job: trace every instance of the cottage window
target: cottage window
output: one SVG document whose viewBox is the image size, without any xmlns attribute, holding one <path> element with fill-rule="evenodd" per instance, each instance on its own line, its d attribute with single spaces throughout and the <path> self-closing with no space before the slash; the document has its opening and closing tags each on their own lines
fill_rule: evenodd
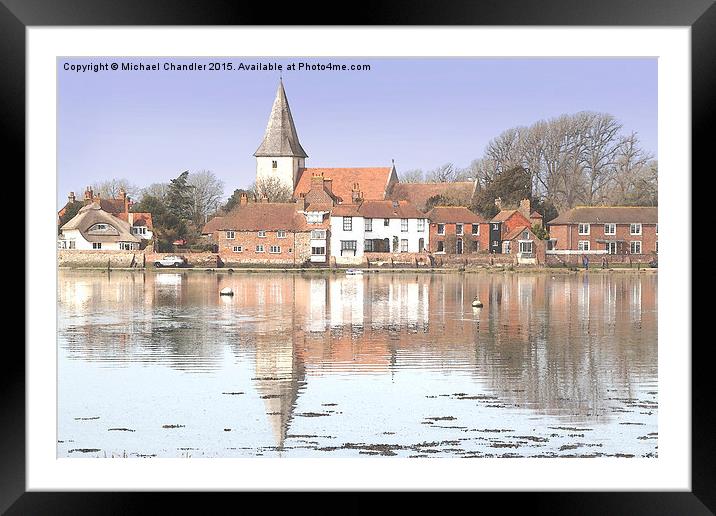
<svg viewBox="0 0 716 516">
<path fill-rule="evenodd" d="M 456 241 L 456 254 L 463 254 L 463 240 L 462 238 L 458 238 Z"/>
<path fill-rule="evenodd" d="M 272 169 L 277 169 L 278 164 L 277 161 L 278 160 L 272 160 Z"/>
<path fill-rule="evenodd" d="M 226 231 L 226 239 L 235 239 L 235 232 L 233 231 Z"/>
<path fill-rule="evenodd" d="M 555 239 L 549 239 L 547 242 L 547 250 L 552 250 L 556 249 L 557 245 L 557 240 Z"/>
<path fill-rule="evenodd" d="M 608 224 L 604 224 L 604 234 L 607 235 L 615 235 L 616 233 L 616 224 L 612 223 L 606 223 Z"/>
<path fill-rule="evenodd" d="M 95 242 L 92 245 L 94 250 L 95 249 L 100 249 L 102 248 L 102 244 L 98 242 Z"/>
<path fill-rule="evenodd" d="M 445 233 L 445 224 L 437 224 L 437 234 L 440 235 L 444 235 Z"/>
<path fill-rule="evenodd" d="M 76 241 L 73 239 L 72 239 L 68 241 L 68 248 L 71 249 L 75 249 L 76 247 Z"/>
<path fill-rule="evenodd" d="M 519 243 L 519 250 L 520 254 L 530 254 L 530 256 L 533 252 L 533 242 L 531 241 L 522 241 L 520 242 Z"/>
<path fill-rule="evenodd" d="M 367 232 L 371 232 L 372 230 L 372 218 L 366 218 L 365 221 L 365 231 Z"/>
<path fill-rule="evenodd" d="M 258 230 L 257 236 L 260 238 L 264 238 L 266 237 L 266 233 L 265 230 L 260 230 L 259 232 Z"/>
<path fill-rule="evenodd" d="M 437 252 L 443 252 L 445 251 L 444 246 L 444 241 L 438 241 L 437 244 Z"/>
<path fill-rule="evenodd" d="M 464 230 L 463 228 L 463 224 L 458 224 L 460 223 L 456 224 L 456 234 L 459 235 L 463 235 Z"/>
<path fill-rule="evenodd" d="M 259 253 L 263 253 L 264 251 L 264 246 L 262 245 L 256 245 L 256 252 Z"/>
<path fill-rule="evenodd" d="M 233 252 L 238 253 L 243 251 L 243 247 L 241 246 L 233 246 Z"/>
<path fill-rule="evenodd" d="M 522 236 L 521 238 L 525 240 L 529 239 L 529 235 L 528 231 L 523 231 Z"/>
<path fill-rule="evenodd" d="M 590 224 L 580 223 L 578 225 L 578 234 L 581 235 L 589 235 L 590 233 Z"/>
<path fill-rule="evenodd" d="M 281 247 L 277 245 L 274 245 L 270 246 L 269 252 L 273 254 L 277 254 L 281 252 Z"/>
<path fill-rule="evenodd" d="M 417 231 L 420 232 L 424 232 L 425 226 L 425 219 L 419 218 L 417 222 Z"/>
<path fill-rule="evenodd" d="M 324 230 L 312 230 L 311 233 L 311 239 L 325 239 L 326 237 L 326 231 Z"/>
<path fill-rule="evenodd" d="M 390 223 L 390 219 L 389 218 L 385 218 L 384 221 L 384 226 L 388 227 Z"/>
<path fill-rule="evenodd" d="M 503 243 L 503 250 L 504 254 L 510 254 L 511 252 L 511 241 L 506 241 L 504 242 Z"/>
<path fill-rule="evenodd" d="M 617 242 L 607 242 L 606 245 L 607 254 L 608 254 L 612 255 L 617 254 Z"/>
<path fill-rule="evenodd" d="M 357 241 L 353 240 L 347 241 L 341 241 L 341 255 L 350 255 L 355 256 L 356 251 L 357 247 Z"/>
<path fill-rule="evenodd" d="M 472 224 L 472 234 L 474 235 L 478 235 L 479 237 L 479 224 Z"/>
<path fill-rule="evenodd" d="M 373 250 L 373 240 L 369 239 L 364 241 L 364 250 L 367 252 L 372 252 Z"/>
<path fill-rule="evenodd" d="M 406 218 L 401 218 L 401 232 L 407 232 L 408 230 L 408 219 Z"/>
<path fill-rule="evenodd" d="M 134 244 L 129 242 L 120 242 L 119 246 L 121 250 L 130 250 L 134 249 Z"/>
<path fill-rule="evenodd" d="M 641 254 L 641 241 L 631 241 L 630 244 L 630 253 L 633 254 Z"/>
<path fill-rule="evenodd" d="M 578 242 L 578 251 L 589 251 L 590 249 L 590 242 L 587 240 L 581 240 L 579 241 Z"/>
<path fill-rule="evenodd" d="M 343 231 L 352 231 L 352 217 L 348 217 L 344 216 L 343 219 Z"/>
<path fill-rule="evenodd" d="M 277 231 L 277 238 L 286 238 L 286 231 L 282 230 L 278 230 L 280 231 Z"/>
<path fill-rule="evenodd" d="M 312 255 L 325 255 L 325 247 L 312 247 L 311 250 Z"/>
<path fill-rule="evenodd" d="M 400 244 L 400 252 L 408 252 L 408 240 L 406 239 L 401 239 Z"/>
<path fill-rule="evenodd" d="M 633 235 L 641 235 L 642 233 L 642 224 L 640 223 L 634 223 L 630 224 L 630 234 Z"/>
<path fill-rule="evenodd" d="M 307 222 L 310 223 L 321 223 L 322 221 L 323 216 L 321 212 L 308 212 L 306 216 L 307 216 Z"/>
</svg>

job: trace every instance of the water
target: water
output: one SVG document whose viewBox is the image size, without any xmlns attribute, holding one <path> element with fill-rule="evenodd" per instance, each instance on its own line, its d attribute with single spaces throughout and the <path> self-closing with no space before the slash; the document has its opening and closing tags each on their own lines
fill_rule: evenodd
<svg viewBox="0 0 716 516">
<path fill-rule="evenodd" d="M 59 271 L 58 314 L 58 457 L 364 457 L 372 455 L 408 457 L 567 457 L 620 456 L 656 457 L 657 451 L 657 274 L 439 274 L 385 273 L 356 276 L 288 273 L 242 274 L 64 271 Z M 470 307 L 475 294 L 485 303 L 481 310 Z M 235 291 L 232 298 L 217 295 L 227 285 Z"/>
</svg>

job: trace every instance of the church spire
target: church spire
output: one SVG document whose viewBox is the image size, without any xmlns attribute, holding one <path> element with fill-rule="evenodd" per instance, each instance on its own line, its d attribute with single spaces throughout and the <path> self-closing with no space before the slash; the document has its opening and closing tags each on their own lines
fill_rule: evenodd
<svg viewBox="0 0 716 516">
<path fill-rule="evenodd" d="M 253 156 L 260 157 L 293 157 L 306 158 L 307 155 L 300 144 L 287 99 L 281 78 L 278 88 L 263 140 L 261 144 Z"/>
</svg>

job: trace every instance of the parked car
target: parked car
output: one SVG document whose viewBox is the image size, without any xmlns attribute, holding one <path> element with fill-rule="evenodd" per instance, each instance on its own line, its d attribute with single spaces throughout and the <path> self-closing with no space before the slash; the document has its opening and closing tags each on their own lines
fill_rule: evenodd
<svg viewBox="0 0 716 516">
<path fill-rule="evenodd" d="M 165 256 L 159 260 L 154 262 L 154 266 L 157 268 L 166 267 L 182 267 L 186 265 L 186 261 L 183 257 L 175 255 L 168 255 L 170 256 Z"/>
</svg>

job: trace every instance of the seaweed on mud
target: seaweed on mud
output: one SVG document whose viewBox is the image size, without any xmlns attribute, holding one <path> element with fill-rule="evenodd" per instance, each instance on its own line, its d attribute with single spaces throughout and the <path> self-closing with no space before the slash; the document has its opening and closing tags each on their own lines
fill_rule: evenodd
<svg viewBox="0 0 716 516">
<path fill-rule="evenodd" d="M 108 428 L 108 431 L 121 431 L 132 432 L 136 432 L 134 431 L 136 430 L 127 428 L 121 427 L 117 427 L 119 428 Z"/>
<path fill-rule="evenodd" d="M 161 428 L 181 428 L 185 427 L 185 425 L 175 424 L 166 424 L 161 426 L 163 427 Z"/>
</svg>

